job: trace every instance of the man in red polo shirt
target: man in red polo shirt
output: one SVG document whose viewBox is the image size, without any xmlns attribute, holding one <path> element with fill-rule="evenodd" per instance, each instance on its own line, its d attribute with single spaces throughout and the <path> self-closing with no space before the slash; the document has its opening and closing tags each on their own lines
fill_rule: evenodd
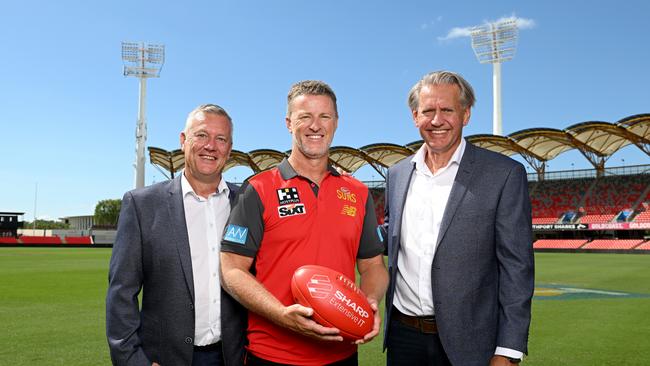
<svg viewBox="0 0 650 366">
<path fill-rule="evenodd" d="M 294 271 L 302 265 L 311 264 L 326 266 L 354 279 L 355 263 L 361 278 L 361 287 L 375 312 L 373 330 L 356 344 L 368 342 L 378 334 L 380 319 L 377 311 L 379 302 L 386 290 L 388 278 L 382 255 L 384 248 L 379 234 L 371 196 L 366 186 L 352 177 L 340 175 L 328 163 L 328 153 L 338 122 L 335 94 L 327 84 L 319 81 L 302 81 L 292 86 L 288 96 L 287 128 L 292 135 L 292 153 L 279 166 L 256 175 L 246 182 L 231 213 L 222 244 L 221 262 L 223 287 L 249 310 L 247 365 L 357 365 L 357 345 L 342 339 L 338 329 L 321 326 L 311 319 L 314 310 L 294 303 L 289 284 Z"/>
</svg>

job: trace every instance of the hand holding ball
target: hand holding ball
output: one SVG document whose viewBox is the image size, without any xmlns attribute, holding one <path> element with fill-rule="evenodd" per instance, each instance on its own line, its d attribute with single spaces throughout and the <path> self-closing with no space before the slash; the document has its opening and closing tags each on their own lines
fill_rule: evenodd
<svg viewBox="0 0 650 366">
<path fill-rule="evenodd" d="M 327 327 L 339 328 L 341 336 L 349 340 L 361 339 L 373 329 L 374 314 L 365 296 L 352 280 L 339 272 L 326 267 L 315 265 L 307 265 L 296 269 L 291 281 L 291 288 L 293 296 L 296 302 L 302 305 L 313 309 L 313 319 L 320 324 Z"/>
</svg>

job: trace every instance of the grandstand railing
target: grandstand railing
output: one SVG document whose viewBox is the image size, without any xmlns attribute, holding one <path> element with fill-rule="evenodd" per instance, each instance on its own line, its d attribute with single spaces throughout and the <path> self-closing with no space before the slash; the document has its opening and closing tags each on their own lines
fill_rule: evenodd
<svg viewBox="0 0 650 366">
<path fill-rule="evenodd" d="M 545 172 L 544 177 L 545 180 L 580 178 L 593 178 L 597 177 L 596 169 L 579 169 L 575 170 L 567 170 L 561 171 Z M 638 165 L 615 167 L 605 168 L 605 176 L 612 175 L 625 175 L 646 174 L 650 174 L 650 164 L 646 164 L 642 165 Z M 532 173 L 528 173 L 528 181 L 538 181 L 538 176 L 536 172 Z"/>
<path fill-rule="evenodd" d="M 575 170 L 569 170 L 545 172 L 545 180 L 567 179 L 580 178 L 597 178 L 596 169 L 577 169 Z M 636 165 L 605 168 L 605 176 L 629 175 L 642 174 L 650 174 L 650 164 L 646 164 L 642 165 Z M 363 182 L 370 188 L 385 188 L 385 180 L 364 180 Z M 527 174 L 529 181 L 537 181 L 538 177 L 537 172 Z"/>
</svg>

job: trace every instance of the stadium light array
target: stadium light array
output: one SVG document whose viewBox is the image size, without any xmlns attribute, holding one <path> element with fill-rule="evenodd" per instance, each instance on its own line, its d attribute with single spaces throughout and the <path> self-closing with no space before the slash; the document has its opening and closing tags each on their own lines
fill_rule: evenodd
<svg viewBox="0 0 650 366">
<path fill-rule="evenodd" d="M 146 44 L 142 42 L 122 42 L 122 59 L 124 63 L 123 73 L 125 77 L 131 76 L 140 78 L 138 117 L 136 128 L 136 159 L 134 164 L 135 172 L 135 188 L 139 188 L 144 187 L 145 147 L 147 133 L 146 128 L 145 110 L 146 90 L 146 78 L 159 77 L 161 69 L 164 63 L 165 46 L 160 44 Z"/>
<path fill-rule="evenodd" d="M 495 23 L 490 23 L 475 27 L 471 30 L 472 43 L 472 47 L 477 58 L 480 63 L 489 63 L 493 64 L 493 135 L 502 135 L 501 93 L 501 63 L 510 60 L 514 57 L 516 49 L 518 36 L 518 28 L 515 20 L 509 20 Z"/>
</svg>

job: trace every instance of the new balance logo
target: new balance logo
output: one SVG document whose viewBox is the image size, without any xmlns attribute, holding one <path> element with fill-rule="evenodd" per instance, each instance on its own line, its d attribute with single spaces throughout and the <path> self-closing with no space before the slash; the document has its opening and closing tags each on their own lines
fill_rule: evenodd
<svg viewBox="0 0 650 366">
<path fill-rule="evenodd" d="M 343 215 L 354 217 L 356 216 L 356 211 L 357 211 L 356 207 L 347 205 L 344 205 L 340 213 Z"/>
</svg>

